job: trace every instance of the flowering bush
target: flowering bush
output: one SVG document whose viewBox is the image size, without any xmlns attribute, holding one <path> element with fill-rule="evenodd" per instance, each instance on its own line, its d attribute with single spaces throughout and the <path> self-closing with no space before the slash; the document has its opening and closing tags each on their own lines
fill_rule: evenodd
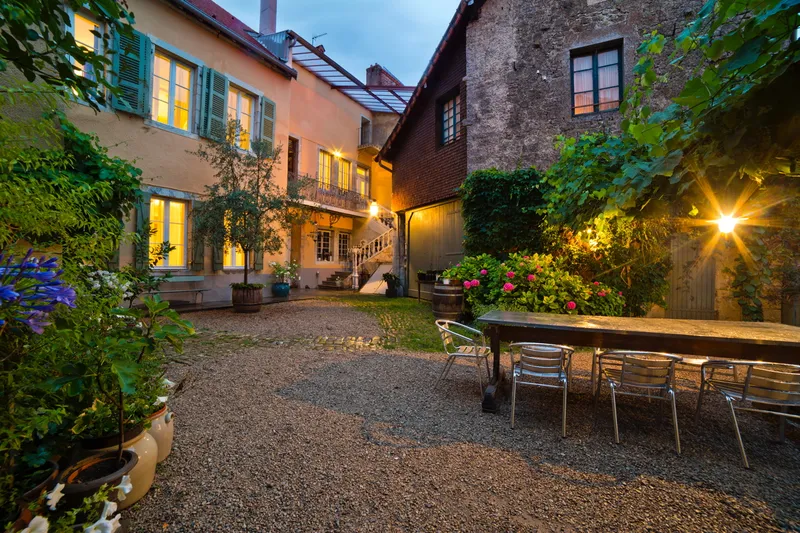
<svg viewBox="0 0 800 533">
<path fill-rule="evenodd" d="M 288 283 L 297 278 L 300 267 L 299 263 L 292 261 L 288 261 L 283 264 L 273 261 L 269 263 L 277 283 L 278 282 Z"/>
<path fill-rule="evenodd" d="M 623 294 L 597 281 L 589 283 L 579 276 L 569 273 L 560 262 L 549 255 L 513 253 L 504 262 L 487 254 L 465 258 L 457 265 L 445 271 L 444 276 L 463 281 L 466 300 L 477 316 L 491 309 L 590 315 L 621 316 L 625 302 Z"/>
</svg>

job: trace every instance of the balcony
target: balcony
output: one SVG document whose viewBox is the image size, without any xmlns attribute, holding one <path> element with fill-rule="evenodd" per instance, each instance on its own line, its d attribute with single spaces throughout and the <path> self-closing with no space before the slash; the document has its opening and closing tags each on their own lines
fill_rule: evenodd
<svg viewBox="0 0 800 533">
<path fill-rule="evenodd" d="M 300 187 L 300 191 L 306 201 L 324 207 L 359 212 L 367 216 L 369 209 L 370 202 L 368 198 L 355 191 L 344 189 L 332 184 L 322 184 L 317 180 L 310 176 L 299 176 L 293 173 L 289 173 L 289 183 Z"/>
</svg>

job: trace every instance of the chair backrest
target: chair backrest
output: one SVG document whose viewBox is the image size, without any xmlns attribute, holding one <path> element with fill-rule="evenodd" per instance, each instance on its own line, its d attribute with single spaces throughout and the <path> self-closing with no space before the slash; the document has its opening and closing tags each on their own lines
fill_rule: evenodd
<svg viewBox="0 0 800 533">
<path fill-rule="evenodd" d="M 450 354 L 456 352 L 460 346 L 466 345 L 474 346 L 478 344 L 476 340 L 466 335 L 453 330 L 454 327 L 458 328 L 467 333 L 478 336 L 484 335 L 480 331 L 454 321 L 444 320 L 436 320 L 435 323 L 439 331 L 443 342 L 445 353 Z"/>
<path fill-rule="evenodd" d="M 549 377 L 561 379 L 565 373 L 565 359 L 568 354 L 568 350 L 561 346 L 542 344 L 527 344 L 520 347 L 520 367 L 523 372 L 529 372 L 541 377 Z"/>
<path fill-rule="evenodd" d="M 774 363 L 765 363 L 749 367 L 745 380 L 743 394 L 743 400 L 765 403 L 800 406 L 800 366 L 794 365 L 786 365 Z"/>
<path fill-rule="evenodd" d="M 652 352 L 614 352 L 622 357 L 622 362 L 620 383 L 621 387 L 625 385 L 636 387 L 654 389 L 666 389 L 670 387 L 673 380 L 675 364 L 682 359 L 678 356 Z"/>
</svg>

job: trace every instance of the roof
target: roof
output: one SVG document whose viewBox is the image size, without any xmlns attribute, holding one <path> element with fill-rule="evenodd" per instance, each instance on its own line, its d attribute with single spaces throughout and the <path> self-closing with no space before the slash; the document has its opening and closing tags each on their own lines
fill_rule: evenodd
<svg viewBox="0 0 800 533">
<path fill-rule="evenodd" d="M 290 29 L 287 33 L 295 40 L 291 48 L 293 63 L 301 66 L 364 107 L 374 112 L 382 112 L 400 114 L 405 110 L 414 88 L 403 86 L 367 86 L 325 54 L 324 48 L 315 46 Z"/>
<path fill-rule="evenodd" d="M 212 0 L 170 0 L 172 4 L 176 5 L 207 24 L 224 33 L 230 38 L 269 63 L 273 67 L 288 77 L 296 77 L 298 73 L 284 62 L 280 58 L 254 38 L 250 33 L 258 33 Z"/>
<path fill-rule="evenodd" d="M 383 147 L 376 157 L 377 162 L 382 160 L 391 149 L 391 145 L 398 136 L 413 110 L 415 105 L 444 52 L 446 47 L 457 33 L 462 31 L 466 28 L 466 24 L 486 0 L 461 0 L 457 9 L 424 72 L 410 98 L 409 102 Z"/>
</svg>

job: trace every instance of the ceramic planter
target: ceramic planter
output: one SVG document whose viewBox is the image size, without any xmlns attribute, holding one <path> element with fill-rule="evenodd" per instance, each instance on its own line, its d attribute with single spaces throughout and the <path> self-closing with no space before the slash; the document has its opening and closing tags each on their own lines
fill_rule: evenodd
<svg viewBox="0 0 800 533">
<path fill-rule="evenodd" d="M 276 282 L 272 284 L 271 289 L 273 296 L 278 297 L 288 297 L 291 287 L 289 283 L 281 282 Z"/>
<path fill-rule="evenodd" d="M 49 461 L 46 463 L 50 468 L 50 474 L 42 481 L 33 488 L 23 494 L 17 501 L 19 508 L 19 515 L 18 519 L 14 524 L 14 531 L 20 530 L 27 526 L 34 515 L 29 508 L 30 504 L 38 500 L 44 492 L 51 490 L 55 484 L 60 472 L 58 464 L 53 461 Z"/>
<path fill-rule="evenodd" d="M 139 463 L 137 454 L 131 450 L 123 450 L 121 463 L 118 463 L 117 451 L 95 454 L 87 457 L 70 466 L 63 472 L 59 481 L 65 485 L 62 491 L 64 495 L 64 502 L 60 504 L 67 508 L 80 506 L 85 498 L 91 496 L 99 490 L 103 485 L 107 484 L 113 487 L 120 483 L 124 475 L 130 475 Z M 112 471 L 91 479 L 92 468 L 101 471 L 110 469 Z M 129 499 L 133 494 L 132 491 L 125 500 L 119 503 L 120 507 L 124 504 L 130 505 Z M 106 462 L 109 466 L 103 468 Z M 116 493 L 110 496 L 116 497 Z M 136 488 L 134 483 L 134 492 Z"/>
<path fill-rule="evenodd" d="M 166 404 L 150 417 L 151 426 L 148 432 L 155 441 L 158 447 L 157 462 L 159 463 L 165 460 L 170 454 L 172 445 L 174 432 L 173 413 L 169 411 Z"/>
<path fill-rule="evenodd" d="M 119 503 L 120 510 L 130 507 L 145 495 L 152 485 L 154 479 L 159 450 L 155 439 L 146 431 L 140 428 L 125 433 L 122 449 L 134 451 L 137 456 L 138 461 L 128 474 L 133 486 L 131 493 L 127 495 L 126 499 Z M 116 436 L 108 438 L 85 440 L 82 447 L 87 451 L 92 453 L 115 452 L 117 448 Z"/>
<path fill-rule="evenodd" d="M 259 288 L 232 288 L 232 295 L 233 311 L 239 313 L 256 313 L 260 311 L 263 299 L 263 289 Z"/>
</svg>

